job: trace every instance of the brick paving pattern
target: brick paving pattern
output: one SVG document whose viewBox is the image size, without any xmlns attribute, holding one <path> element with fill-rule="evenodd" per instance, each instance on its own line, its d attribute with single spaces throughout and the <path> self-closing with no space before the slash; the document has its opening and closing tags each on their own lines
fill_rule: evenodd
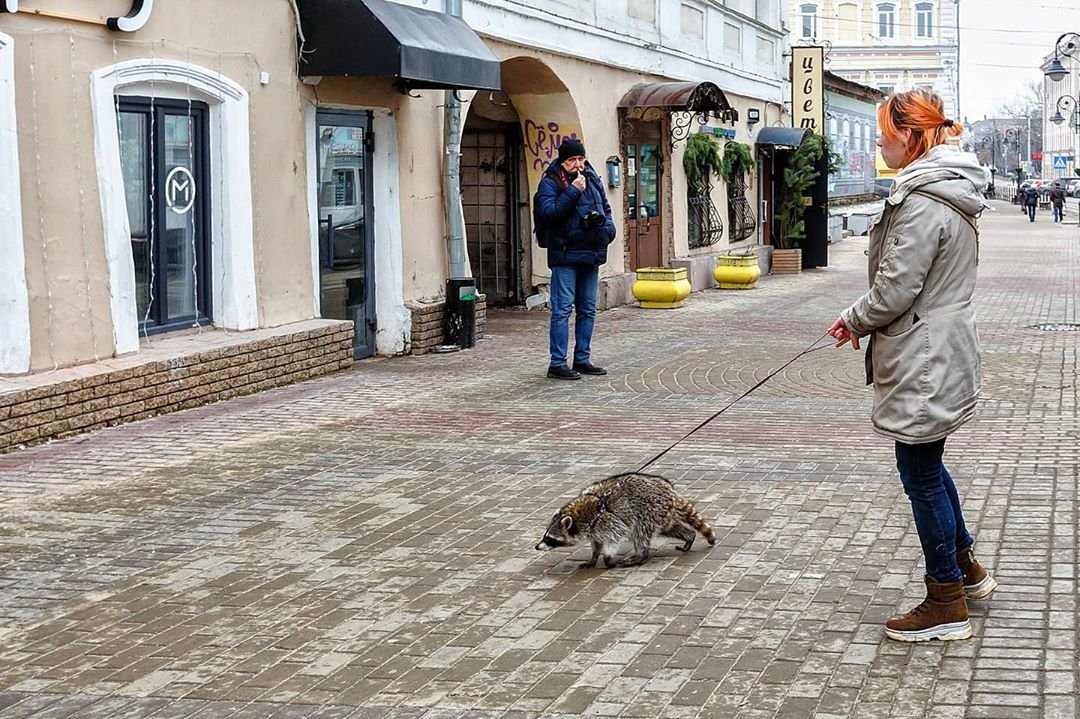
<svg viewBox="0 0 1080 719">
<path fill-rule="evenodd" d="M 484 341 L 467 353 L 366 361 L 341 374 L 0 456 L 0 717 L 487 719 L 541 717 L 923 718 L 1077 716 L 1078 333 L 1035 331 L 1037 322 L 1077 322 L 1079 230 L 1042 219 L 1033 226 L 1007 203 L 984 219 L 978 303 L 984 353 L 984 393 L 978 418 L 950 439 L 947 453 L 981 557 L 1002 584 L 990 602 L 971 602 L 974 640 L 906 646 L 883 639 L 882 621 L 921 599 L 921 555 L 906 499 L 894 474 L 891 444 L 870 431 L 860 352 L 830 349 L 808 355 L 662 459 L 657 466 L 695 504 L 719 537 L 713 550 L 701 541 L 685 556 L 663 541 L 648 564 L 627 570 L 578 569 L 590 550 L 533 552 L 551 512 L 581 487 L 604 475 L 634 468 L 811 343 L 865 286 L 865 238 L 834 246 L 832 268 L 762 281 L 754 292 L 701 292 L 676 311 L 612 310 L 598 320 L 595 360 L 611 369 L 609 376 L 562 383 L 546 380 L 546 314 L 493 310 Z"/>
</svg>

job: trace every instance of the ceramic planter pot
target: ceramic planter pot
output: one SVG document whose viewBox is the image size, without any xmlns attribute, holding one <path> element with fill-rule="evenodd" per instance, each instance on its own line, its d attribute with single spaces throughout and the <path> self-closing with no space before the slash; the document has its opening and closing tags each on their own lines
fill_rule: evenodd
<svg viewBox="0 0 1080 719">
<path fill-rule="evenodd" d="M 687 278 L 687 268 L 648 267 L 636 270 L 636 280 L 632 286 L 632 292 L 642 308 L 659 308 L 668 309 L 681 307 L 685 299 L 690 293 L 692 288 Z"/>
<path fill-rule="evenodd" d="M 713 274 L 714 278 L 722 289 L 752 289 L 761 275 L 761 271 L 756 254 L 746 255 L 721 255 L 717 257 L 717 264 Z"/>
</svg>

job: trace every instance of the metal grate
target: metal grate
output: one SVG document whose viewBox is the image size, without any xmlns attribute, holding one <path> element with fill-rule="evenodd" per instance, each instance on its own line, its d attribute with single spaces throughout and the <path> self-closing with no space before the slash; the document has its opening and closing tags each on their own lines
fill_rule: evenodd
<svg viewBox="0 0 1080 719">
<path fill-rule="evenodd" d="M 701 187 L 695 187 L 691 189 L 692 194 L 688 197 L 689 217 L 689 227 L 688 244 L 690 249 L 710 246 L 715 244 L 722 238 L 724 227 L 720 216 L 711 199 L 711 185 L 707 184 Z"/>
<path fill-rule="evenodd" d="M 730 239 L 733 243 L 751 237 L 756 229 L 756 219 L 745 196 L 747 189 L 745 178 L 739 178 L 729 186 L 729 205 L 728 209 Z"/>
<path fill-rule="evenodd" d="M 1039 324 L 1030 325 L 1030 328 L 1041 331 L 1062 332 L 1080 332 L 1080 323 L 1041 323 Z"/>
</svg>

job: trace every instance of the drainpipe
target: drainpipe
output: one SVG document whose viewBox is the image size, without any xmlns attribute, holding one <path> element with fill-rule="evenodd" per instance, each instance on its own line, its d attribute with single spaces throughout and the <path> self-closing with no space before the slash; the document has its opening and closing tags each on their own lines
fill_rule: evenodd
<svg viewBox="0 0 1080 719">
<path fill-rule="evenodd" d="M 462 278 L 466 276 L 466 249 L 463 213 L 460 202 L 460 183 L 461 103 L 456 91 L 448 89 L 445 93 L 445 111 L 444 134 L 446 161 L 444 165 L 444 186 L 448 252 L 449 256 L 450 274 L 451 278 Z M 445 0 L 446 14 L 456 17 L 462 17 L 462 0 Z"/>
<path fill-rule="evenodd" d="M 449 266 L 449 276 L 446 286 L 446 299 L 444 333 L 447 344 L 456 344 L 462 347 L 471 347 L 475 342 L 475 306 L 476 292 L 474 279 L 467 276 L 467 252 L 460 185 L 461 145 L 461 102 L 456 90 L 446 90 L 445 94 L 444 143 L 446 155 L 443 183 Z M 445 13 L 455 17 L 462 17 L 462 0 L 445 0 Z"/>
</svg>

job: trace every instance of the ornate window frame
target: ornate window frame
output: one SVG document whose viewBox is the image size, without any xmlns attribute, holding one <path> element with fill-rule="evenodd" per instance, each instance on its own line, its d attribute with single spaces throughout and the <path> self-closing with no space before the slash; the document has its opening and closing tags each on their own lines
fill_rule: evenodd
<svg viewBox="0 0 1080 719">
<path fill-rule="evenodd" d="M 258 327 L 258 317 L 253 238 L 253 209 L 251 192 L 249 98 L 244 88 L 219 73 L 190 63 L 165 59 L 136 59 L 107 66 L 92 72 L 91 79 L 95 148 L 105 237 L 115 349 L 117 355 L 139 350 L 134 270 L 117 131 L 116 96 L 132 94 L 189 97 L 207 102 L 210 106 L 211 214 L 211 262 L 216 280 L 213 284 L 214 325 L 244 331 Z"/>
<path fill-rule="evenodd" d="M 30 320 L 23 231 L 14 83 L 14 40 L 9 36 L 0 32 L 0 259 L 0 325 L 0 335 L 5 339 L 0 345 L 0 374 L 21 374 L 30 371 Z"/>
</svg>

